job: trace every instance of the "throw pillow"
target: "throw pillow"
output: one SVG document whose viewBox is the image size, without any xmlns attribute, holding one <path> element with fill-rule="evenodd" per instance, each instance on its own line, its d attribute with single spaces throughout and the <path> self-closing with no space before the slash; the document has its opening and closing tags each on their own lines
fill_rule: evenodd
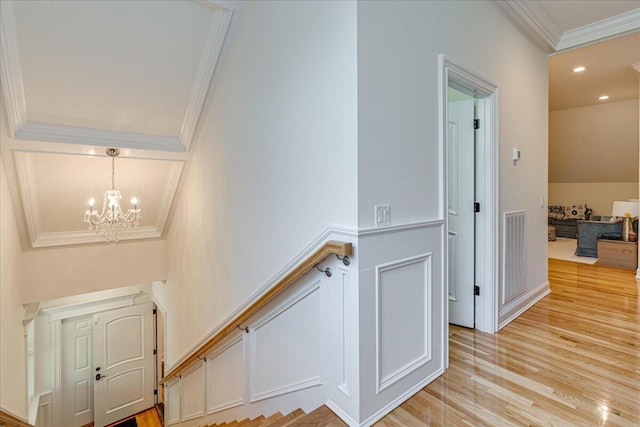
<svg viewBox="0 0 640 427">
<path fill-rule="evenodd" d="M 548 215 L 550 218 L 557 219 L 563 219 L 565 215 L 564 208 L 563 206 L 548 206 Z"/>
<path fill-rule="evenodd" d="M 585 205 L 575 205 L 571 206 L 564 206 L 565 219 L 569 219 L 584 220 L 586 217 L 586 211 L 587 209 Z"/>
</svg>

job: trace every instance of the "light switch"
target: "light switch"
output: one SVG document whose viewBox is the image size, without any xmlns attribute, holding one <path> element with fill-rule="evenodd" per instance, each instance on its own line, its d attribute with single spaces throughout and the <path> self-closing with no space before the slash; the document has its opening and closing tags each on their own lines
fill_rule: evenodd
<svg viewBox="0 0 640 427">
<path fill-rule="evenodd" d="M 390 218 L 391 212 L 390 205 L 386 204 L 387 205 L 375 205 L 375 221 L 376 227 L 389 226 L 391 223 Z"/>
</svg>

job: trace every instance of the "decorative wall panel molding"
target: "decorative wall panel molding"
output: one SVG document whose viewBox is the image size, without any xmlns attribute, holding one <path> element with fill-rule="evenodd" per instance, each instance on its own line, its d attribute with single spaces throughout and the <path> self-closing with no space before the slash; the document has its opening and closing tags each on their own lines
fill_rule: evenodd
<svg viewBox="0 0 640 427">
<path fill-rule="evenodd" d="M 243 404 L 244 386 L 245 382 L 244 367 L 243 334 L 238 334 L 232 340 L 213 352 L 206 356 L 207 411 L 210 414 L 241 405 Z"/>
<path fill-rule="evenodd" d="M 191 369 L 181 376 L 182 390 L 181 399 L 181 420 L 185 421 L 203 416 L 205 413 L 205 366 L 202 360 Z"/>
<path fill-rule="evenodd" d="M 317 280 L 310 286 L 300 292 L 276 310 L 257 322 L 250 330 L 250 401 L 254 402 L 314 386 L 320 384 L 321 366 L 321 301 L 319 292 L 321 281 Z"/>
<path fill-rule="evenodd" d="M 432 293 L 432 253 L 420 255 L 376 266 L 375 306 L 376 310 L 376 390 L 378 394 L 402 379 L 432 359 L 432 322 L 431 315 Z"/>
</svg>

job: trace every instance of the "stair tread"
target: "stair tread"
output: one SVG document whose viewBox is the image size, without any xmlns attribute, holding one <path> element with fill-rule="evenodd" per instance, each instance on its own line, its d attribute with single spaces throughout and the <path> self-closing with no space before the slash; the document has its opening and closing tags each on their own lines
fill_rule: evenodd
<svg viewBox="0 0 640 427">
<path fill-rule="evenodd" d="M 270 424 L 265 424 L 271 427 L 283 427 L 295 419 L 303 416 L 306 415 L 304 411 L 302 409 L 298 409 L 294 411 L 281 418 Z"/>
<path fill-rule="evenodd" d="M 258 424 L 254 427 L 263 427 L 270 426 L 272 422 L 274 422 L 279 419 L 283 417 L 283 415 L 279 412 L 276 413 L 268 417 L 263 420 Z"/>
<path fill-rule="evenodd" d="M 287 423 L 284 427 L 320 426 L 327 427 L 347 427 L 347 425 L 330 409 L 325 405 L 323 405 L 308 414 L 305 414 Z"/>
</svg>

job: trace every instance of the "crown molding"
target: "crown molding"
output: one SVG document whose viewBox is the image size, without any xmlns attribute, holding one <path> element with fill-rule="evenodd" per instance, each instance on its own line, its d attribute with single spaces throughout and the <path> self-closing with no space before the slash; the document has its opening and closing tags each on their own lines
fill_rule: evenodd
<svg viewBox="0 0 640 427">
<path fill-rule="evenodd" d="M 630 66 L 636 70 L 636 71 L 640 72 L 640 62 L 638 62 L 633 64 Z"/>
<path fill-rule="evenodd" d="M 178 187 L 184 168 L 184 163 L 173 163 L 171 167 L 160 207 L 155 227 L 160 232 L 161 236 L 164 232 L 168 217 L 174 205 L 174 200 L 176 196 Z"/>
<path fill-rule="evenodd" d="M 12 0 L 0 1 L 0 79 L 4 96 L 9 128 L 10 136 L 13 137 L 18 129 L 27 122 L 27 112 L 26 101 L 17 36 L 16 24 L 13 1 Z"/>
<path fill-rule="evenodd" d="M 597 22 L 564 32 L 560 40 L 555 47 L 556 51 L 566 50 L 604 39 L 618 36 L 640 30 L 640 8 L 625 13 L 608 18 Z"/>
<path fill-rule="evenodd" d="M 213 10 L 211 22 L 179 133 L 179 137 L 154 135 L 51 124 L 28 122 L 27 107 L 18 43 L 13 0 L 3 0 L 0 4 L 0 74 L 7 112 L 10 136 L 17 139 L 88 145 L 113 146 L 135 149 L 181 152 L 189 150 L 204 107 L 205 102 L 233 14 L 233 7 L 225 1 L 195 1 Z"/>
<path fill-rule="evenodd" d="M 212 19 L 192 89 L 189 101 L 187 105 L 185 116 L 180 129 L 179 138 L 185 150 L 189 151 L 204 105 L 218 61 L 231 20 L 233 10 L 221 7 L 214 7 Z M 207 2 L 207 5 L 211 7 L 212 3 Z"/>
<path fill-rule="evenodd" d="M 542 5 L 537 2 L 531 2 L 520 0 L 493 0 L 493 2 L 506 16 L 510 20 L 514 23 L 516 27 L 533 41 L 543 50 L 548 53 L 553 52 L 563 33 L 560 28 Z"/>
<path fill-rule="evenodd" d="M 19 193 L 21 198 L 28 236 L 28 240 L 33 247 L 40 233 L 37 225 L 38 221 L 34 216 L 35 210 L 32 201 L 33 199 L 30 190 L 31 186 L 29 184 L 27 176 L 28 174 L 28 167 L 26 163 L 26 158 L 23 153 L 18 152 L 14 152 L 14 165 L 19 188 L 20 189 Z"/>
<path fill-rule="evenodd" d="M 126 148 L 146 150 L 155 150 L 179 152 L 184 150 L 179 138 L 117 131 L 94 129 L 52 124 L 34 123 L 28 122 L 15 132 L 16 139 L 54 142 L 88 145 L 93 145 L 109 147 L 114 146 L 121 148 Z"/>
<path fill-rule="evenodd" d="M 546 52 L 551 54 L 581 46 L 605 39 L 614 37 L 640 30 L 640 8 L 574 29 L 563 32 L 559 26 L 543 6 L 538 1 L 512 0 L 492 0 L 496 6 L 516 27 Z"/>
<path fill-rule="evenodd" d="M 86 230 L 84 231 L 60 232 L 41 233 L 35 240 L 32 246 L 35 248 L 43 248 L 57 246 L 104 243 L 97 235 L 95 231 Z M 153 226 L 143 226 L 130 229 L 128 235 L 126 231 L 120 236 L 120 241 L 143 239 L 160 238 L 162 234 Z"/>
</svg>

